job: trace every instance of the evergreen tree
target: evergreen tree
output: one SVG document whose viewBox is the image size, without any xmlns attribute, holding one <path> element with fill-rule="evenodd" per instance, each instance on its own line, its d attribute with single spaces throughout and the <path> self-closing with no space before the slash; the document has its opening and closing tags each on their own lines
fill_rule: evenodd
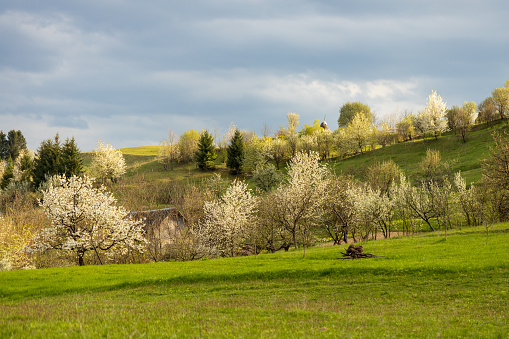
<svg viewBox="0 0 509 339">
<path fill-rule="evenodd" d="M 45 181 L 47 176 L 64 175 L 68 178 L 81 175 L 83 172 L 83 160 L 80 151 L 75 142 L 74 137 L 70 139 L 68 137 L 63 145 L 60 142 L 59 135 L 57 134 L 54 139 L 48 139 L 43 141 L 38 149 L 33 171 L 33 178 L 35 187 L 38 187 L 41 183 Z"/>
<path fill-rule="evenodd" d="M 10 130 L 7 135 L 0 130 L 0 159 L 6 160 L 10 158 L 15 160 L 19 155 L 22 150 L 27 148 L 25 139 L 21 131 Z"/>
<path fill-rule="evenodd" d="M 198 145 L 198 149 L 196 153 L 196 160 L 200 169 L 205 170 L 215 169 L 214 161 L 217 157 L 214 147 L 213 142 L 213 137 L 207 130 L 201 133 Z"/>
<path fill-rule="evenodd" d="M 244 160 L 245 155 L 243 138 L 241 132 L 237 129 L 234 134 L 227 152 L 227 166 L 230 170 L 232 174 L 238 174 L 242 171 L 242 167 Z"/>
<path fill-rule="evenodd" d="M 57 175 L 61 173 L 61 152 L 62 152 L 58 133 L 53 140 L 49 139 L 42 141 L 38 150 L 36 160 L 35 159 L 33 178 L 35 187 L 39 187 L 41 183 L 45 181 L 47 176 L 52 176 Z"/>
<path fill-rule="evenodd" d="M 0 160 L 4 160 L 8 159 L 8 154 L 9 154 L 8 150 L 8 146 L 7 136 L 4 132 L 0 130 Z"/>
<path fill-rule="evenodd" d="M 10 157 L 7 163 L 7 164 L 2 177 L 0 181 L 0 188 L 5 190 L 14 176 L 13 169 L 14 171 L 14 165 L 13 161 Z"/>
<path fill-rule="evenodd" d="M 75 142 L 74 136 L 71 139 L 67 138 L 62 148 L 61 153 L 61 169 L 63 173 L 68 178 L 75 176 L 80 176 L 83 172 L 83 159 L 80 151 Z"/>
</svg>

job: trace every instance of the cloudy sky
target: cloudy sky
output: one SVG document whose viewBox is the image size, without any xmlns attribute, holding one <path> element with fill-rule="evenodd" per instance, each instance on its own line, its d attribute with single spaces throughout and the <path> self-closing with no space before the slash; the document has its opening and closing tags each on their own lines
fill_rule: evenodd
<svg viewBox="0 0 509 339">
<path fill-rule="evenodd" d="M 325 118 L 331 128 L 337 128 L 338 110 L 347 101 L 360 101 L 369 104 L 379 119 L 406 111 L 416 112 L 424 107 L 428 95 L 435 89 L 443 98 L 448 107 L 470 101 L 480 102 L 509 78 L 509 2 L 505 0 L 461 1 L 436 0 L 419 1 L 374 0 L 358 1 L 263 0 L 153 0 L 149 1 L 119 0 L 2 0 L 0 4 L 0 129 L 6 132 L 11 129 L 22 130 L 30 148 L 36 150 L 42 140 L 51 138 L 58 132 L 62 138 L 74 136 L 82 151 L 91 151 L 100 139 L 117 148 L 158 144 L 171 128 L 178 134 L 190 129 L 223 132 L 232 121 L 240 128 L 260 132 L 265 121 L 275 130 L 285 123 L 288 111 L 299 113 L 301 125 Z"/>
</svg>

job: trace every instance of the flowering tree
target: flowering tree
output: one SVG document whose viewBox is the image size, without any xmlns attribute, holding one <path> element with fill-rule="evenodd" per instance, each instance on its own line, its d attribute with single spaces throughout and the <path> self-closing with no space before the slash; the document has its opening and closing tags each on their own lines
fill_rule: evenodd
<svg viewBox="0 0 509 339">
<path fill-rule="evenodd" d="M 110 192 L 106 192 L 104 186 L 94 188 L 92 179 L 88 177 L 78 177 L 74 176 L 68 179 L 63 176 L 59 180 L 61 185 L 57 186 L 51 185 L 44 193 L 43 199 L 40 204 L 51 221 L 51 226 L 42 230 L 36 237 L 31 249 L 33 251 L 42 251 L 50 248 L 76 252 L 78 264 L 84 266 L 84 256 L 87 251 L 94 251 L 100 260 L 99 251 L 103 251 L 109 256 L 117 253 L 125 254 L 129 248 L 143 250 L 146 241 L 143 235 L 143 220 L 136 221 L 131 218 L 129 212 L 122 207 L 115 206 L 116 200 Z"/>
<path fill-rule="evenodd" d="M 343 240 L 346 244 L 348 240 L 348 235 L 352 230 L 350 229 L 354 211 L 352 202 L 347 194 L 348 190 L 356 184 L 350 177 L 338 176 L 332 173 L 329 179 L 328 191 L 325 197 L 324 208 L 325 206 L 324 214 L 321 219 L 321 224 L 334 241 L 334 245 L 339 245 Z"/>
<path fill-rule="evenodd" d="M 369 233 L 376 230 L 378 225 L 386 238 L 390 237 L 390 230 L 393 214 L 393 202 L 388 195 L 382 193 L 377 189 L 373 189 L 366 184 L 363 188 L 362 186 L 353 187 L 347 191 L 347 197 L 352 203 L 354 212 L 353 215 L 353 225 L 362 233 L 364 230 L 364 239 L 367 240 L 369 236 Z"/>
<path fill-rule="evenodd" d="M 312 152 L 309 155 L 305 153 L 297 153 L 295 157 L 291 160 L 286 182 L 279 186 L 274 193 L 274 208 L 271 217 L 276 222 L 283 228 L 292 234 L 294 245 L 298 249 L 297 239 L 297 235 L 307 236 L 311 226 L 318 223 L 318 219 L 323 213 L 323 208 L 326 192 L 328 171 L 326 167 L 319 163 L 319 154 Z"/>
<path fill-rule="evenodd" d="M 419 126 L 421 126 L 423 133 L 432 133 L 437 140 L 438 135 L 447 130 L 447 120 L 445 119 L 446 111 L 446 103 L 442 100 L 441 96 L 436 93 L 436 91 L 431 91 L 433 92 L 429 95 L 427 104 L 423 111 L 419 113 L 416 119 Z"/>
<path fill-rule="evenodd" d="M 109 144 L 104 144 L 99 139 L 97 148 L 93 152 L 93 157 L 91 165 L 92 170 L 98 177 L 102 179 L 103 183 L 108 179 L 114 182 L 123 175 L 126 171 L 126 165 L 124 157 L 121 151 L 114 148 Z"/>
<path fill-rule="evenodd" d="M 218 199 L 213 201 L 205 202 L 204 209 L 204 217 L 202 221 L 198 223 L 196 232 L 200 242 L 212 252 L 222 256 L 234 256 L 240 245 L 248 239 L 250 234 L 250 228 L 253 224 L 254 216 L 256 212 L 257 199 L 252 194 L 246 183 L 235 179 L 234 181 L 222 196 Z"/>
<path fill-rule="evenodd" d="M 397 206 L 410 212 L 412 216 L 426 222 L 432 231 L 436 231 L 431 220 L 435 220 L 439 226 L 442 224 L 447 227 L 449 215 L 449 196 L 452 190 L 452 186 L 447 179 L 439 186 L 435 181 L 423 182 L 420 187 L 412 187 L 403 174 L 401 174 L 399 185 L 395 184 L 391 186 L 390 195 Z"/>
</svg>

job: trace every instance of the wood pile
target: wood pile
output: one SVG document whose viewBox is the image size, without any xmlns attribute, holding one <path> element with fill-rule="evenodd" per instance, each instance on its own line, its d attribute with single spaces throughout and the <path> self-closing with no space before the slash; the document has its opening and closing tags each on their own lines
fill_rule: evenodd
<svg viewBox="0 0 509 339">
<path fill-rule="evenodd" d="M 363 250 L 363 246 L 359 245 L 350 244 L 348 248 L 347 247 L 346 252 L 341 252 L 341 253 L 345 258 L 343 259 L 351 259 L 370 258 L 374 258 L 378 256 L 368 253 L 364 253 Z"/>
</svg>

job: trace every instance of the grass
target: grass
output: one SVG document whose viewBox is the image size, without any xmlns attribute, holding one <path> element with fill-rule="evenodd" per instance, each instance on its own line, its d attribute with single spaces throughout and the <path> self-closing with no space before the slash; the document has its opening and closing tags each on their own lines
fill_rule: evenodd
<svg viewBox="0 0 509 339">
<path fill-rule="evenodd" d="M 509 223 L 493 226 L 487 247 L 484 228 L 466 228 L 449 232 L 447 239 L 440 232 L 364 243 L 365 251 L 376 254 L 379 258 L 364 260 L 341 260 L 340 247 L 320 247 L 307 249 L 305 259 L 301 250 L 246 257 L 188 262 L 56 268 L 33 271 L 0 272 L 0 337 L 299 337 L 354 337 L 358 338 L 403 337 L 473 337 L 507 338 L 509 330 Z"/>
<path fill-rule="evenodd" d="M 344 159 L 333 158 L 329 160 L 329 164 L 339 173 L 351 174 L 362 181 L 367 168 L 376 162 L 392 160 L 401 167 L 403 171 L 411 180 L 419 179 L 419 164 L 425 156 L 428 148 L 440 151 L 442 160 L 450 164 L 451 172 L 461 171 L 468 184 L 481 180 L 481 162 L 490 155 L 489 148 L 494 145 L 491 134 L 495 131 L 508 130 L 508 124 L 501 120 L 495 122 L 493 128 L 488 128 L 484 125 L 476 125 L 473 130 L 467 134 L 467 143 L 463 142 L 451 132 L 445 134 L 436 140 L 431 138 L 399 143 Z M 161 181 L 168 180 L 174 180 L 201 179 L 211 176 L 213 172 L 204 172 L 198 169 L 195 164 L 178 165 L 174 170 L 163 170 L 162 166 L 157 160 L 158 146 L 128 147 L 120 150 L 124 153 L 128 170 L 126 177 L 130 178 L 138 174 L 143 174 L 147 180 Z M 216 162 L 216 171 L 222 174 L 225 178 L 232 179 L 224 163 L 218 158 Z M 91 164 L 91 153 L 84 153 L 84 161 L 86 168 Z"/>
<path fill-rule="evenodd" d="M 475 182 L 481 179 L 481 164 L 483 159 L 489 157 L 490 153 L 489 148 L 495 145 L 491 135 L 494 131 L 509 130 L 507 125 L 504 121 L 500 120 L 495 123 L 493 128 L 486 128 L 482 125 L 477 126 L 476 129 L 467 134 L 467 140 L 465 144 L 451 132 L 445 134 L 437 139 L 416 140 L 392 145 L 359 155 L 342 160 L 336 160 L 334 163 L 335 171 L 347 174 L 351 174 L 360 179 L 363 179 L 366 169 L 376 161 L 381 162 L 391 160 L 398 164 L 405 174 L 412 179 L 418 179 L 420 170 L 419 164 L 425 156 L 428 148 L 440 151 L 441 157 L 443 161 L 449 163 L 452 173 L 461 171 L 468 184 Z"/>
</svg>

